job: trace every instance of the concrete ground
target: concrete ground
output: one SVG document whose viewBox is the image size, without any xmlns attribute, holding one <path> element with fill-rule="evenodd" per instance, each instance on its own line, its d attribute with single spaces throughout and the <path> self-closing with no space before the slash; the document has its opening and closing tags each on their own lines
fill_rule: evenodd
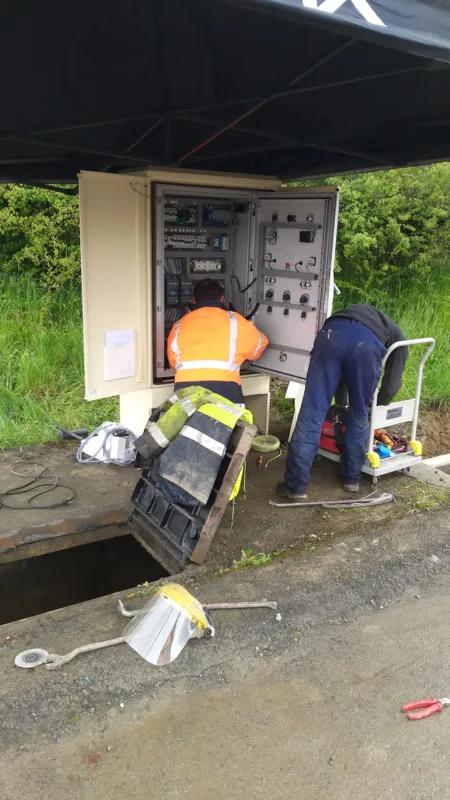
<svg viewBox="0 0 450 800">
<path fill-rule="evenodd" d="M 113 598 L 104 598 L 0 628 L 0 724 L 2 747 L 0 758 L 0 797 L 11 800 L 30 794 L 37 800 L 50 797 L 111 799 L 116 798 L 207 800 L 289 800 L 294 797 L 303 800 L 382 800 L 430 800 L 450 796 L 447 762 L 450 727 L 450 709 L 423 722 L 409 723 L 400 712 L 401 704 L 433 695 L 440 697 L 450 693 L 450 555 L 448 510 L 426 513 L 411 513 L 373 528 L 354 513 L 353 532 L 320 541 L 313 539 L 301 555 L 276 560 L 264 567 L 233 572 L 220 576 L 191 575 L 189 587 L 202 601 L 277 599 L 283 620 L 266 610 L 215 612 L 216 639 L 190 642 L 174 664 L 158 668 L 149 666 L 125 645 L 79 658 L 53 674 L 41 669 L 22 671 L 13 666 L 14 656 L 25 648 L 38 645 L 58 654 L 88 641 L 119 635 L 125 622 L 115 614 Z"/>
<path fill-rule="evenodd" d="M 76 460 L 77 445 L 73 442 L 45 444 L 3 451 L 0 456 L 0 485 L 2 495 L 15 487 L 22 485 L 45 470 L 40 483 L 52 483 L 52 476 L 58 476 L 58 486 L 49 493 L 36 498 L 36 504 L 53 504 L 66 499 L 74 492 L 76 497 L 68 504 L 48 509 L 33 508 L 28 504 L 29 494 L 17 494 L 13 496 L 3 496 L 0 518 L 0 564 L 8 561 L 31 556 L 118 535 L 117 526 L 122 524 L 125 516 L 124 511 L 138 478 L 138 470 L 107 465 L 79 465 Z M 6 506 L 13 505 L 14 509 Z"/>
</svg>

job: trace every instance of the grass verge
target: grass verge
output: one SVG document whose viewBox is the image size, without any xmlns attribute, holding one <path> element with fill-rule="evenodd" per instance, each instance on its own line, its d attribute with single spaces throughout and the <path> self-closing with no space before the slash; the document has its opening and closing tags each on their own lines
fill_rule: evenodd
<svg viewBox="0 0 450 800">
<path fill-rule="evenodd" d="M 85 427 L 92 429 L 105 420 L 116 420 L 118 416 L 118 398 L 88 403 L 84 399 L 83 351 L 80 290 L 75 286 L 50 299 L 32 280 L 4 278 L 0 280 L 0 446 L 4 448 L 49 441 L 55 438 L 55 422 L 70 428 Z M 363 289 L 347 285 L 336 277 L 343 293 L 336 301 L 341 306 L 354 302 L 371 302 L 388 313 L 402 328 L 408 338 L 432 336 L 436 339 L 436 349 L 425 369 L 422 399 L 426 403 L 450 405 L 450 270 L 448 266 L 437 270 L 433 280 L 414 288 L 401 286 L 376 298 L 366 294 Z M 292 416 L 293 402 L 284 398 L 285 383 L 274 380 L 272 384 L 272 416 L 274 421 L 287 422 Z M 410 353 L 405 372 L 401 398 L 414 397 L 417 369 L 420 358 L 420 348 L 413 348 Z"/>
<path fill-rule="evenodd" d="M 70 428 L 85 427 L 92 429 L 105 420 L 116 420 L 118 415 L 118 403 L 116 399 L 88 403 L 84 399 L 83 344 L 80 291 L 75 287 L 51 299 L 31 281 L 4 279 L 0 281 L 0 447 L 5 448 L 42 442 L 56 438 L 55 422 Z"/>
</svg>

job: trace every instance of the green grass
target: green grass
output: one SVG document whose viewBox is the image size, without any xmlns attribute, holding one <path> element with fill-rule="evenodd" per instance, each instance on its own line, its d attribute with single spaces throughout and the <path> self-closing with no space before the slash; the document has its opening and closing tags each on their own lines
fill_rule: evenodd
<svg viewBox="0 0 450 800">
<path fill-rule="evenodd" d="M 106 419 L 117 420 L 118 408 L 117 399 L 87 403 L 84 399 L 83 354 L 80 293 L 76 286 L 50 301 L 32 281 L 4 279 L 0 281 L 0 447 L 4 448 L 56 439 L 55 422 L 69 428 L 84 427 L 93 428 Z"/>
<path fill-rule="evenodd" d="M 436 510 L 449 504 L 450 500 L 449 492 L 426 484 L 416 480 L 415 482 L 406 486 L 407 493 L 404 496 L 405 501 L 409 506 L 408 514 L 423 512 L 428 512 Z"/>
<path fill-rule="evenodd" d="M 55 422 L 70 428 L 85 427 L 92 429 L 106 419 L 116 420 L 118 416 L 118 399 L 87 403 L 84 398 L 83 356 L 80 289 L 74 287 L 50 300 L 31 280 L 0 279 L 0 447 L 5 448 L 56 439 Z M 409 338 L 433 336 L 437 343 L 436 349 L 425 370 L 422 400 L 432 404 L 450 404 L 450 267 L 436 269 L 435 279 L 415 288 L 401 287 L 374 297 L 366 294 L 363 289 L 347 286 L 338 274 L 337 281 L 344 293 L 337 299 L 340 306 L 355 302 L 371 302 L 390 315 L 402 328 Z M 280 382 L 272 381 L 272 413 L 274 418 L 287 421 L 291 419 L 293 403 L 284 399 L 285 388 Z M 401 397 L 414 397 L 417 367 L 420 357 L 419 348 L 411 349 L 406 369 Z"/>
</svg>

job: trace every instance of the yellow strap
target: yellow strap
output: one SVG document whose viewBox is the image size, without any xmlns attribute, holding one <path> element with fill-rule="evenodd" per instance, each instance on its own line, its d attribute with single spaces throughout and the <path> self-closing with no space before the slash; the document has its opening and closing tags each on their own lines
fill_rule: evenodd
<svg viewBox="0 0 450 800">
<path fill-rule="evenodd" d="M 236 498 L 239 493 L 241 487 L 244 470 L 244 466 L 243 466 L 240 471 L 238 477 L 230 495 L 229 500 L 230 502 L 234 500 Z"/>
</svg>

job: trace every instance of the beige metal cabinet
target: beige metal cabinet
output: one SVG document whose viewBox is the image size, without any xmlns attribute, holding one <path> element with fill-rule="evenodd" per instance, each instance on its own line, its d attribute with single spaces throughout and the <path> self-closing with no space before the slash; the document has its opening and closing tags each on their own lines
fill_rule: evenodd
<svg viewBox="0 0 450 800">
<path fill-rule="evenodd" d="M 254 313 L 253 322 L 269 336 L 270 345 L 260 362 L 249 365 L 243 377 L 244 396 L 261 429 L 267 430 L 270 374 L 300 381 L 304 381 L 315 332 L 331 308 L 338 195 L 335 189 L 282 190 L 278 179 L 164 169 L 155 169 L 139 175 L 111 175 L 84 171 L 79 175 L 86 394 L 88 400 L 120 395 L 121 421 L 139 434 L 151 410 L 173 392 L 173 378 L 164 360 L 165 340 L 175 313 L 184 313 L 191 285 L 204 274 L 222 280 L 226 296 L 241 314 Z M 218 269 L 218 274 L 202 273 L 203 269 Z"/>
</svg>

